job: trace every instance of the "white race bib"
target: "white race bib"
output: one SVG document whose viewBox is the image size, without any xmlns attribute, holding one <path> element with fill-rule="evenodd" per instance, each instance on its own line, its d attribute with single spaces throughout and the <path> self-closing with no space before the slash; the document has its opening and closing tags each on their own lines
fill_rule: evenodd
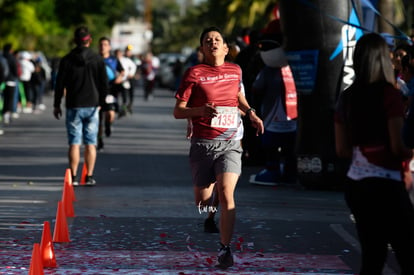
<svg viewBox="0 0 414 275">
<path fill-rule="evenodd" d="M 114 103 L 116 102 L 116 98 L 112 95 L 107 95 L 105 99 L 105 103 L 110 104 Z"/>
<path fill-rule="evenodd" d="M 218 106 L 216 107 L 217 115 L 211 119 L 211 126 L 217 128 L 237 128 L 238 124 L 238 108 L 236 107 L 222 107 Z"/>
</svg>

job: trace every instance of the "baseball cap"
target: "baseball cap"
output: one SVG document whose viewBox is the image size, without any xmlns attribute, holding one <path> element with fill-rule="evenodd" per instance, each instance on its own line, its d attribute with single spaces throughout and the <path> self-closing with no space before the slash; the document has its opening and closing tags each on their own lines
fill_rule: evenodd
<svg viewBox="0 0 414 275">
<path fill-rule="evenodd" d="M 83 26 L 81 26 L 76 29 L 74 33 L 74 38 L 75 42 L 80 43 L 84 42 L 90 39 L 91 37 L 91 36 L 87 27 Z"/>
</svg>

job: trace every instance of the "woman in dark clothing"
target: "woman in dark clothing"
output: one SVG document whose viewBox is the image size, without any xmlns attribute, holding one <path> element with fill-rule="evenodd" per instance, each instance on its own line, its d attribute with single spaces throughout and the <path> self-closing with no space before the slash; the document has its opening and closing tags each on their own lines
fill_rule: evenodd
<svg viewBox="0 0 414 275">
<path fill-rule="evenodd" d="M 340 95 L 335 116 L 336 152 L 339 157 L 352 159 L 347 174 L 347 180 L 345 188 L 345 199 L 356 221 L 356 227 L 361 245 L 362 253 L 361 275 L 381 275 L 387 255 L 388 243 L 392 246 L 401 269 L 401 274 L 414 274 L 414 210 L 409 198 L 408 189 L 412 188 L 412 179 L 408 164 L 412 157 L 412 151 L 404 145 L 401 134 L 404 118 L 404 107 L 401 92 L 395 88 L 395 80 L 391 61 L 387 44 L 381 36 L 371 33 L 363 36 L 357 43 L 354 54 L 355 82 Z"/>
</svg>

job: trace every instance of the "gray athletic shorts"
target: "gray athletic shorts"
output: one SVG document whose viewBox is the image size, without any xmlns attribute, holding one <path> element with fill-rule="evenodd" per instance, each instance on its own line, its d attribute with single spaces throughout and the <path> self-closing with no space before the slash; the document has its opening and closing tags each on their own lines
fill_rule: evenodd
<svg viewBox="0 0 414 275">
<path fill-rule="evenodd" d="M 196 186 L 203 187 L 208 185 L 216 181 L 216 175 L 226 172 L 234 173 L 240 175 L 242 163 L 241 162 L 242 150 L 240 140 L 216 140 L 196 139 L 192 139 L 191 142 L 190 152 L 189 156 L 193 182 Z"/>
</svg>

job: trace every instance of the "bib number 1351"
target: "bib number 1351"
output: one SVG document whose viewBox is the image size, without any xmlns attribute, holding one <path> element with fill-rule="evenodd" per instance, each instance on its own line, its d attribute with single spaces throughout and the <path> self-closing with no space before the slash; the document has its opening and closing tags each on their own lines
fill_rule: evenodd
<svg viewBox="0 0 414 275">
<path fill-rule="evenodd" d="M 222 107 L 218 106 L 216 107 L 217 115 L 211 119 L 211 126 L 217 128 L 237 128 L 238 122 L 238 108 L 236 107 Z"/>
</svg>

